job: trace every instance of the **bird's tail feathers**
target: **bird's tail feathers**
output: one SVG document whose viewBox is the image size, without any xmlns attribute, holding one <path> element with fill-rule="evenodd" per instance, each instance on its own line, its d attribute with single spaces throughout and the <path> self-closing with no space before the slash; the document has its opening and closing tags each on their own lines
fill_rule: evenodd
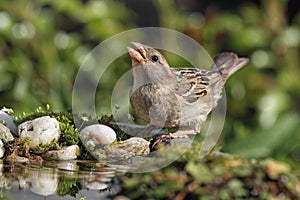
<svg viewBox="0 0 300 200">
<path fill-rule="evenodd" d="M 219 71 L 224 81 L 226 81 L 228 77 L 229 77 L 237 71 L 248 63 L 249 59 L 247 58 L 238 58 L 238 56 L 234 53 L 228 52 L 224 52 L 226 53 L 221 53 L 217 55 L 214 59 L 214 63 L 212 67 L 212 71 Z"/>
</svg>

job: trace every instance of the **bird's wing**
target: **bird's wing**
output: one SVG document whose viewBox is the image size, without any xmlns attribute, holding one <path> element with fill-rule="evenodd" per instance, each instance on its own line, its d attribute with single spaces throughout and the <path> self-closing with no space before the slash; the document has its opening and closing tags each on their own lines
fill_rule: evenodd
<svg viewBox="0 0 300 200">
<path fill-rule="evenodd" d="M 223 86 L 228 77 L 234 73 L 249 62 L 247 58 L 239 58 L 236 54 L 228 52 L 217 54 L 217 56 L 214 59 L 214 63 L 210 70 L 203 70 L 196 68 L 171 68 L 172 72 L 175 74 L 177 83 L 175 85 L 175 92 L 185 98 L 187 102 L 192 103 L 196 101 L 200 98 L 212 93 L 213 96 L 218 96 L 221 92 Z"/>
<path fill-rule="evenodd" d="M 175 92 L 179 95 L 183 97 L 187 102 L 192 103 L 196 101 L 200 98 L 205 96 L 209 93 L 210 87 L 209 88 L 210 82 L 209 76 L 210 77 L 211 76 L 211 72 L 207 70 L 201 70 L 197 68 L 171 68 L 172 71 L 175 75 L 177 79 L 176 81 L 177 81 L 175 88 Z"/>
</svg>

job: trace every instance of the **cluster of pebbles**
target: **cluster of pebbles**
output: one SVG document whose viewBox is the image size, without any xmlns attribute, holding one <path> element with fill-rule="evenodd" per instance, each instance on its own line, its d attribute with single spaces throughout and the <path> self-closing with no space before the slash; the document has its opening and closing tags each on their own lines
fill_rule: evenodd
<svg viewBox="0 0 300 200">
<path fill-rule="evenodd" d="M 0 159 L 4 156 L 6 151 L 4 143 L 8 143 L 18 139 L 20 143 L 26 143 L 30 151 L 36 154 L 40 154 L 44 159 L 55 160 L 67 160 L 76 159 L 80 152 L 79 146 L 75 145 L 70 146 L 48 151 L 49 147 L 53 142 L 58 141 L 61 133 L 58 121 L 56 119 L 49 116 L 45 116 L 24 122 L 17 127 L 14 123 L 13 118 L 8 114 L 6 112 L 0 111 L 0 148 Z M 25 162 L 30 160 L 26 157 L 22 157 L 15 155 L 10 157 L 10 158 L 21 162 Z"/>
<path fill-rule="evenodd" d="M 0 111 L 0 158 L 4 158 L 6 149 L 4 144 L 11 142 L 17 139 L 22 143 L 26 143 L 26 144 L 32 153 L 40 155 L 44 160 L 72 160 L 77 158 L 80 153 L 80 147 L 77 145 L 73 145 L 65 147 L 52 146 L 50 151 L 48 146 L 59 140 L 61 133 L 59 123 L 56 119 L 49 116 L 45 116 L 24 122 L 17 127 L 12 117 L 4 111 Z M 139 155 L 146 155 L 150 153 L 149 142 L 143 138 L 135 137 L 119 142 L 115 142 L 117 138 L 116 132 L 111 128 L 102 124 L 95 124 L 83 128 L 79 133 L 82 142 L 92 155 L 97 159 L 103 159 L 116 158 L 125 159 Z M 25 157 L 21 157 L 16 155 L 13 159 L 21 161 L 30 161 Z"/>
</svg>

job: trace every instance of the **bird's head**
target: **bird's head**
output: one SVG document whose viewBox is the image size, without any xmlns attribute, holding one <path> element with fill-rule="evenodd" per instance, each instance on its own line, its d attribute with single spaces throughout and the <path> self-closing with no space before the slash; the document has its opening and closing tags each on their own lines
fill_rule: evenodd
<svg viewBox="0 0 300 200">
<path fill-rule="evenodd" d="M 137 42 L 132 42 L 132 44 L 134 47 L 135 48 L 128 47 L 128 51 L 130 56 L 132 59 L 132 63 L 133 67 L 143 65 L 147 65 L 149 66 L 154 65 L 158 65 L 169 68 L 169 66 L 166 60 L 163 55 L 161 55 L 158 51 L 151 47 Z"/>
<path fill-rule="evenodd" d="M 163 55 L 153 48 L 149 46 L 135 42 L 131 42 L 134 48 L 128 47 L 128 51 L 130 56 L 132 60 L 133 72 L 134 81 L 136 81 L 136 85 L 140 85 L 151 82 L 159 83 L 163 83 L 172 82 L 175 77 L 170 68 L 166 60 Z"/>
</svg>

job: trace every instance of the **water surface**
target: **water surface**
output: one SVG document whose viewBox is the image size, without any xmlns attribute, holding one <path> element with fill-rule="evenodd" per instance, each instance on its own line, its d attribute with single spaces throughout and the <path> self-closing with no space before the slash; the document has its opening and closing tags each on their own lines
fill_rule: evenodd
<svg viewBox="0 0 300 200">
<path fill-rule="evenodd" d="M 110 199 L 116 194 L 120 187 L 117 181 L 116 176 L 124 174 L 125 170 L 122 170 L 122 166 L 110 166 L 104 163 L 93 161 L 81 161 L 76 160 L 72 161 L 43 161 L 41 164 L 9 162 L 0 161 L 0 199 L 63 199 L 80 199 L 80 197 L 84 197 L 84 199 Z"/>
</svg>

